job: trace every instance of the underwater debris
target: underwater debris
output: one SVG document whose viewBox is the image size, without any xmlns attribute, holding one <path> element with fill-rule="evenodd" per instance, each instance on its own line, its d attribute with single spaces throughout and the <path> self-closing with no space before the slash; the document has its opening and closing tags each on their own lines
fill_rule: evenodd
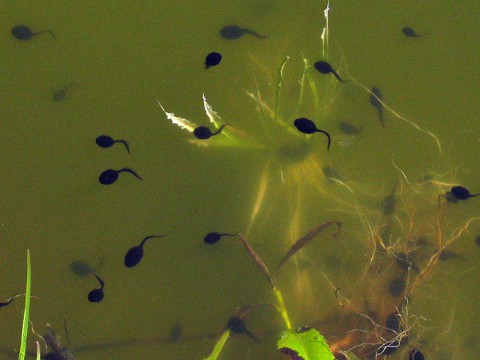
<svg viewBox="0 0 480 360">
<path fill-rule="evenodd" d="M 47 345 L 53 352 L 54 356 L 50 355 L 51 353 L 47 354 L 44 358 L 46 359 L 63 360 L 75 360 L 73 353 L 66 348 L 61 342 L 59 338 L 48 323 L 46 325 L 47 329 L 46 333 L 43 337 Z"/>
</svg>

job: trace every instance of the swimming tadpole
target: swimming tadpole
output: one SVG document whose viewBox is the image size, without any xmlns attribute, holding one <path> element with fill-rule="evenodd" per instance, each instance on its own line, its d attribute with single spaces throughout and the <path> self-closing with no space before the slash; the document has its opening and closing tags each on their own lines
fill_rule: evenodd
<svg viewBox="0 0 480 360">
<path fill-rule="evenodd" d="M 409 355 L 408 360 L 425 360 L 425 357 L 421 351 L 417 349 L 412 349 L 409 353 Z"/>
<path fill-rule="evenodd" d="M 193 132 L 194 136 L 198 139 L 203 140 L 205 140 L 220 133 L 227 124 L 223 124 L 216 132 L 212 132 L 208 127 L 202 126 L 196 127 Z"/>
<path fill-rule="evenodd" d="M 348 135 L 352 135 L 352 136 L 360 134 L 362 132 L 362 128 L 357 127 L 347 122 L 340 122 L 339 124 L 339 128 L 344 134 Z"/>
<path fill-rule="evenodd" d="M 205 68 L 207 69 L 213 66 L 219 65 L 222 59 L 222 55 L 220 53 L 214 52 L 212 52 L 208 54 L 205 59 Z"/>
<path fill-rule="evenodd" d="M 409 27 L 403 27 L 402 30 L 402 32 L 405 36 L 413 38 L 419 38 L 424 36 L 428 34 L 429 33 L 421 34 L 417 34 L 415 30 L 413 28 Z"/>
<path fill-rule="evenodd" d="M 328 62 L 324 61 L 318 61 L 314 63 L 314 66 L 316 70 L 323 74 L 332 74 L 341 82 L 348 82 L 348 80 L 345 80 L 341 79 L 337 72 L 336 72 Z"/>
<path fill-rule="evenodd" d="M 80 277 L 86 277 L 95 273 L 100 269 L 103 263 L 104 257 L 102 256 L 98 265 L 94 268 L 93 268 L 87 263 L 83 261 L 79 260 L 70 263 L 70 270 L 76 275 Z"/>
<path fill-rule="evenodd" d="M 130 173 L 136 177 L 140 180 L 143 180 L 136 172 L 131 169 L 127 168 L 124 168 L 119 170 L 109 169 L 103 171 L 99 177 L 99 182 L 103 185 L 110 185 L 116 182 L 118 178 L 120 173 L 125 172 L 126 172 Z"/>
<path fill-rule="evenodd" d="M 143 247 L 146 242 L 147 241 L 152 238 L 160 238 L 166 236 L 166 234 L 162 234 L 164 235 L 154 235 L 145 237 L 140 244 L 140 245 L 130 248 L 126 254 L 124 260 L 124 265 L 129 268 L 136 266 L 142 259 L 144 255 L 144 252 Z"/>
<path fill-rule="evenodd" d="M 52 39 L 57 39 L 54 33 L 50 30 L 44 30 L 36 32 L 35 32 L 29 27 L 25 25 L 16 25 L 18 26 L 14 26 L 11 30 L 11 34 L 17 39 L 22 41 L 26 41 L 29 40 L 35 36 L 44 33 L 48 33 L 54 38 Z"/>
<path fill-rule="evenodd" d="M 130 153 L 128 141 L 120 139 L 116 140 L 111 137 L 107 135 L 101 135 L 96 138 L 96 144 L 100 147 L 104 148 L 108 148 L 112 147 L 115 143 L 120 143 L 124 145 L 128 153 Z"/>
<path fill-rule="evenodd" d="M 322 133 L 326 135 L 328 139 L 327 151 L 329 150 L 331 142 L 331 138 L 329 133 L 323 130 L 318 129 L 313 121 L 309 119 L 305 118 L 299 118 L 295 120 L 294 121 L 294 126 L 301 132 L 307 134 L 312 134 L 316 132 L 318 132 Z"/>
<path fill-rule="evenodd" d="M 212 233 L 208 233 L 204 238 L 205 245 L 206 244 L 212 245 L 215 244 L 224 236 L 234 236 L 238 235 L 238 233 L 234 234 L 226 233 L 210 232 Z"/>
<path fill-rule="evenodd" d="M 251 35 L 255 37 L 264 39 L 268 38 L 269 35 L 265 36 L 261 35 L 254 31 L 246 28 L 243 28 L 237 25 L 227 25 L 229 26 L 224 26 L 219 32 L 220 36 L 225 39 L 230 40 L 234 40 L 238 39 L 247 34 Z"/>
<path fill-rule="evenodd" d="M 383 201 L 382 202 L 382 212 L 384 216 L 391 216 L 394 212 L 396 208 L 396 196 L 395 196 L 398 183 L 398 179 L 394 185 L 390 194 L 384 197 Z"/>
<path fill-rule="evenodd" d="M 88 294 L 88 300 L 91 302 L 99 302 L 103 300 L 104 296 L 104 282 L 98 275 L 94 274 L 95 278 L 96 277 L 102 287 L 94 289 Z"/>
<path fill-rule="evenodd" d="M 383 99 L 383 95 L 381 91 L 378 87 L 374 86 L 371 89 L 370 99 L 369 97 L 369 99 L 371 104 L 377 111 L 380 123 L 381 123 L 382 127 L 385 127 L 384 116 L 383 112 L 384 106 L 382 103 Z"/>
<path fill-rule="evenodd" d="M 68 84 L 62 88 L 61 88 L 54 92 L 53 97 L 52 95 L 52 100 L 56 102 L 60 102 L 60 101 L 64 100 L 67 94 L 67 90 L 72 86 L 77 84 L 74 83 L 70 83 Z"/>
<path fill-rule="evenodd" d="M 467 188 L 460 186 L 454 186 L 453 188 L 452 186 L 450 193 L 458 200 L 466 200 L 472 197 L 475 197 L 480 195 L 480 193 L 475 194 L 471 194 Z"/>
<path fill-rule="evenodd" d="M 246 327 L 245 323 L 240 317 L 236 316 L 232 317 L 230 317 L 227 323 L 227 328 L 231 330 L 233 333 L 238 334 L 245 334 L 257 342 L 260 342 L 256 336 L 249 331 Z"/>
</svg>

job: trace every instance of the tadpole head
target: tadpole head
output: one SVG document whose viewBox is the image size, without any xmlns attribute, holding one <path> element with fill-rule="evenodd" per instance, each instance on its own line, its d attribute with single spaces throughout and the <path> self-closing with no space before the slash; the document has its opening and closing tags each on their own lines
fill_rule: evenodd
<svg viewBox="0 0 480 360">
<path fill-rule="evenodd" d="M 193 132 L 195 137 L 198 139 L 203 140 L 209 139 L 212 135 L 212 134 L 210 129 L 204 126 L 200 126 L 196 128 L 195 128 Z"/>
</svg>

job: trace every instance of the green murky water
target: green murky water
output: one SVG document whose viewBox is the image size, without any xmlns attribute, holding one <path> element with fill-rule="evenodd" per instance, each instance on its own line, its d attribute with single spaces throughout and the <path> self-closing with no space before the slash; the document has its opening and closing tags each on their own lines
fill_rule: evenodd
<svg viewBox="0 0 480 360">
<path fill-rule="evenodd" d="M 343 231 L 335 241 L 323 232 L 283 269 L 278 280 L 294 325 L 312 324 L 345 351 L 364 342 L 354 329 L 385 336 L 385 330 L 362 321 L 353 309 L 366 314 L 369 307 L 379 314 L 378 326 L 402 301 L 389 295 L 389 283 L 399 276 L 407 282 L 408 305 L 401 305 L 402 329 L 408 328 L 409 342 L 390 358 L 405 359 L 410 348 L 419 347 L 429 359 L 474 359 L 479 350 L 477 340 L 480 295 L 477 290 L 480 250 L 473 241 L 480 232 L 478 217 L 478 199 L 451 204 L 437 198 L 458 183 L 479 192 L 477 154 L 480 144 L 479 103 L 475 95 L 480 80 L 476 27 L 480 6 L 474 3 L 410 1 L 394 4 L 376 1 L 331 2 L 329 61 L 349 83 L 339 83 L 332 77 L 307 69 L 303 99 L 299 102 L 305 57 L 310 65 L 322 58 L 323 1 L 246 1 L 144 2 L 140 5 L 100 5 L 96 2 L 2 2 L 0 111 L 1 145 L 0 242 L 1 300 L 23 291 L 26 248 L 32 254 L 33 280 L 31 317 L 36 332 L 42 333 L 48 321 L 68 345 L 63 326 L 66 319 L 71 344 L 78 359 L 206 358 L 230 316 L 241 306 L 275 302 L 268 284 L 236 238 L 228 238 L 208 249 L 201 240 L 207 232 L 242 232 L 272 270 L 293 242 L 324 221 L 342 221 Z M 261 339 L 260 345 L 244 335 L 230 338 L 220 359 L 282 359 L 275 349 L 275 338 L 285 326 L 278 314 L 268 307 L 254 310 L 245 317 L 248 328 Z M 156 99 L 168 110 L 199 125 L 209 125 L 202 103 L 202 94 L 244 146 L 233 146 L 220 135 L 202 146 L 189 142 L 194 136 L 167 121 Z M 0 310 L 2 357 L 19 345 L 23 297 Z M 93 276 L 80 277 L 71 272 L 70 263 L 81 260 L 90 264 L 105 282 L 105 299 L 98 304 L 88 303 L 87 294 L 99 284 Z M 386 109 L 384 129 L 362 85 L 382 89 L 385 103 L 399 115 L 436 136 L 437 140 Z M 307 140 L 291 126 L 295 117 L 309 117 L 332 135 L 332 147 L 327 154 L 325 138 L 316 133 Z M 166 233 L 166 237 L 148 241 L 142 262 L 131 270 L 122 265 L 125 253 L 147 236 Z M 223 40 L 217 32 L 227 24 L 237 24 L 267 35 L 267 40 L 246 35 L 238 40 Z M 45 33 L 23 42 L 13 39 L 9 30 L 18 23 L 54 31 L 57 41 Z M 111 187 L 98 184 L 98 177 L 103 170 L 133 168 L 144 181 L 124 173 Z M 101 134 L 129 140 L 131 155 L 119 144 L 105 150 L 97 146 L 94 139 Z M 383 216 L 381 204 L 398 180 L 394 215 Z M 417 270 L 404 271 L 396 265 L 394 254 L 408 251 Z M 204 70 L 204 57 L 213 50 L 224 55 L 220 66 Z M 277 71 L 287 55 L 277 116 L 275 113 Z M 400 30 L 404 25 L 429 35 L 416 39 L 406 38 Z M 184 332 L 180 342 L 169 341 L 170 329 L 179 322 Z M 361 129 L 361 133 L 350 137 L 338 128 L 345 121 Z M 439 248 L 459 255 L 445 262 L 434 255 Z M 329 181 L 322 168 L 333 167 L 342 182 Z M 63 100 L 52 101 L 53 93 L 71 83 Z M 318 92 L 315 98 L 309 79 Z"/>
</svg>

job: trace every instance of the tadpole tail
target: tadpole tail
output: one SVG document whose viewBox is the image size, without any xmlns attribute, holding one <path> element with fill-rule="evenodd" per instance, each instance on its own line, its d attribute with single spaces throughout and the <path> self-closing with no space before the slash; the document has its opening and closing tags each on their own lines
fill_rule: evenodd
<svg viewBox="0 0 480 360">
<path fill-rule="evenodd" d="M 153 235 L 145 237 L 142 241 L 140 245 L 141 246 L 143 246 L 147 240 L 151 239 L 152 238 L 160 238 L 166 236 L 166 234 L 161 234 L 163 235 Z"/>
<path fill-rule="evenodd" d="M 265 36 L 266 35 L 262 35 L 258 33 L 257 33 L 254 31 L 246 29 L 245 32 L 258 38 L 266 39 L 267 38 L 271 35 L 270 34 Z"/>
<path fill-rule="evenodd" d="M 382 127 L 385 127 L 385 123 L 383 110 L 383 106 L 381 106 L 378 109 L 379 122 L 380 121 Z"/>
<path fill-rule="evenodd" d="M 41 30 L 43 31 L 36 32 L 35 35 L 38 35 L 44 33 L 49 33 L 55 41 L 56 39 L 56 37 L 54 33 L 52 32 L 54 31 L 48 30 Z"/>
<path fill-rule="evenodd" d="M 345 80 L 341 79 L 337 72 L 332 70 L 333 75 L 341 82 L 347 82 L 350 80 Z"/>
<path fill-rule="evenodd" d="M 93 275 L 97 278 L 97 279 L 99 282 L 101 286 L 102 291 L 104 287 L 104 281 L 96 274 Z"/>
<path fill-rule="evenodd" d="M 127 141 L 123 140 L 115 140 L 114 143 L 122 143 L 126 148 L 128 153 L 130 154 L 129 146 Z"/>
<path fill-rule="evenodd" d="M 121 172 L 128 172 L 135 176 L 136 177 L 141 180 L 143 180 L 136 172 L 131 169 L 127 168 L 125 168 L 118 170 L 119 174 Z"/>
<path fill-rule="evenodd" d="M 223 124 L 217 131 L 212 133 L 212 136 L 215 135 L 219 134 L 223 129 L 224 127 L 228 125 L 229 124 Z"/>
<path fill-rule="evenodd" d="M 325 131 L 318 129 L 317 128 L 317 132 L 320 132 L 326 135 L 328 139 L 327 151 L 329 151 L 330 146 L 331 142 L 331 138 L 329 133 Z"/>
</svg>

